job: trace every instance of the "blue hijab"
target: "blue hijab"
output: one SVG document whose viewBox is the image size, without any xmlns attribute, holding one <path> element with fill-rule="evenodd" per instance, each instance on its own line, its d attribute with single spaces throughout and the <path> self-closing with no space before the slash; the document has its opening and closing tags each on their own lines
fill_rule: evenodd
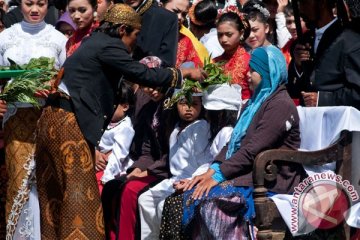
<svg viewBox="0 0 360 240">
<path fill-rule="evenodd" d="M 261 82 L 256 88 L 252 97 L 248 102 L 248 105 L 241 115 L 235 126 L 228 145 L 228 150 L 225 158 L 228 159 L 241 147 L 241 142 L 245 136 L 248 128 L 251 123 L 253 118 L 261 106 L 271 94 L 275 92 L 280 85 L 287 83 L 287 71 L 285 59 L 281 51 L 273 45 L 270 46 L 257 48 L 252 53 L 249 65 L 252 70 L 260 74 L 261 78 Z M 214 163 L 210 167 L 215 170 L 215 174 L 213 175 L 213 179 L 218 182 L 226 180 L 221 172 L 219 163 Z"/>
</svg>

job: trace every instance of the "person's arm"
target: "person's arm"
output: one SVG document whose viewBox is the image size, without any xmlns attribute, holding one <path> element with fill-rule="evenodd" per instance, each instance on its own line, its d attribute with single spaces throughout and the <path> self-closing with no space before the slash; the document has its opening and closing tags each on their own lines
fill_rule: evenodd
<svg viewBox="0 0 360 240">
<path fill-rule="evenodd" d="M 319 95 L 318 106 L 338 106 L 340 105 L 353 106 L 360 109 L 360 48 L 355 49 L 346 56 L 344 60 L 344 68 L 344 74 L 338 75 L 334 75 L 333 78 L 337 78 L 337 82 L 343 83 L 342 87 L 337 88 L 336 90 L 330 91 L 319 91 Z"/>
<path fill-rule="evenodd" d="M 5 101 L 1 100 L 0 101 L 0 119 L 3 119 L 5 112 L 6 114 L 7 109 L 7 105 Z"/>
<path fill-rule="evenodd" d="M 145 139 L 142 144 L 141 149 L 140 157 L 136 160 L 134 161 L 133 165 L 129 168 L 127 170 L 128 174 L 129 173 L 135 169 L 139 169 L 142 171 L 146 171 L 148 167 L 154 164 L 155 160 L 151 153 L 151 144 L 149 139 Z"/>
<path fill-rule="evenodd" d="M 281 48 L 283 48 L 292 37 L 289 31 L 286 26 L 286 18 L 284 12 L 285 7 L 286 7 L 289 2 L 288 0 L 277 0 L 278 4 L 277 13 L 275 16 L 276 27 L 276 31 L 278 43 L 278 47 Z"/>
<path fill-rule="evenodd" d="M 293 108 L 290 104 L 284 105 L 279 101 L 276 101 L 272 103 L 270 101 L 264 112 L 263 116 L 258 124 L 254 133 L 250 136 L 245 136 L 245 138 L 250 138 L 246 145 L 242 145 L 238 151 L 229 159 L 224 161 L 220 165 L 221 172 L 226 179 L 230 179 L 251 172 L 255 158 L 259 153 L 276 145 L 284 136 L 288 130 L 286 122 L 292 125 L 295 124 L 295 116 L 293 116 Z M 221 154 L 219 154 L 216 159 L 221 159 Z"/>
<path fill-rule="evenodd" d="M 120 163 L 121 162 L 129 155 L 129 152 L 132 141 L 135 134 L 135 132 L 133 128 L 129 126 L 119 126 L 119 130 L 114 134 L 115 141 L 112 148 L 112 152 L 110 156 L 109 157 L 109 161 L 112 154 L 113 155 L 115 160 Z"/>
<path fill-rule="evenodd" d="M 171 176 L 169 162 L 169 158 L 168 154 L 163 154 L 162 156 L 146 169 L 149 175 L 155 176 L 163 178 L 170 178 Z"/>
<path fill-rule="evenodd" d="M 100 60 L 107 65 L 112 68 L 124 74 L 127 80 L 137 83 L 144 86 L 150 86 L 155 87 L 159 86 L 166 87 L 171 87 L 180 86 L 182 78 L 191 78 L 195 80 L 203 80 L 205 76 L 203 70 L 199 69 L 184 69 L 180 70 L 175 68 L 149 68 L 145 65 L 137 61 L 133 60 L 129 53 L 127 52 L 125 48 L 118 45 L 110 44 L 104 47 L 99 55 Z"/>
<path fill-rule="evenodd" d="M 111 153 L 108 155 L 107 164 L 103 175 L 101 179 L 104 182 L 110 181 L 121 174 L 126 170 L 126 164 L 124 164 L 124 161 L 129 159 L 128 158 L 131 143 L 134 136 L 135 132 L 132 127 L 124 125 L 124 126 L 120 124 L 117 128 L 118 128 L 114 135 L 115 142 L 113 144 Z"/>
</svg>

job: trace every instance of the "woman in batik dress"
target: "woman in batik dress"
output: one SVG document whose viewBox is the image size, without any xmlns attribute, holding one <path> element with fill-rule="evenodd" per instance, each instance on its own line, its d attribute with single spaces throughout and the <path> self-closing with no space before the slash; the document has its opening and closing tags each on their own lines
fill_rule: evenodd
<svg viewBox="0 0 360 240">
<path fill-rule="evenodd" d="M 39 221 L 38 204 L 36 198 L 37 192 L 32 190 L 34 179 L 32 173 L 34 166 L 33 156 L 34 150 L 34 133 L 37 121 L 41 113 L 41 108 L 34 108 L 31 104 L 21 103 L 9 104 L 6 114 L 3 119 L 5 148 L 5 159 L 8 178 L 8 184 L 6 200 L 7 239 L 15 238 L 20 239 L 37 238 L 37 232 Z M 48 0 L 38 0 L 34 1 L 26 0 L 21 0 L 21 9 L 24 19 L 22 22 L 18 23 L 0 33 L 0 65 L 5 66 L 10 66 L 9 59 L 13 59 L 18 65 L 27 64 L 31 58 L 47 57 L 55 59 L 55 68 L 59 69 L 62 65 L 66 58 L 65 49 L 67 38 L 60 33 L 51 25 L 45 23 L 44 18 L 47 12 L 48 6 Z M 40 99 L 40 105 L 43 105 L 44 101 Z"/>
</svg>

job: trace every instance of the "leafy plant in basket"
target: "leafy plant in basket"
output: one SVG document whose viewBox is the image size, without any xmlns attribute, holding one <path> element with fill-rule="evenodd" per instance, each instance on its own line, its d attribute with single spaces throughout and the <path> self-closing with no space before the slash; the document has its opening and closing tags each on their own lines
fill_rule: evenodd
<svg viewBox="0 0 360 240">
<path fill-rule="evenodd" d="M 207 90 L 209 86 L 219 84 L 230 83 L 232 77 L 225 75 L 222 67 L 224 63 L 222 62 L 212 63 L 210 58 L 204 60 L 204 66 L 203 68 L 207 75 L 207 78 L 202 82 L 195 81 L 191 79 L 185 79 L 180 90 L 170 98 L 166 99 L 163 106 L 167 109 L 172 107 L 176 102 L 185 97 L 190 105 L 192 101 L 192 94 L 195 92 L 201 92 Z"/>
<path fill-rule="evenodd" d="M 20 75 L 15 77 L 11 80 L 7 82 L 3 90 L 0 94 L 0 99 L 5 101 L 10 104 L 17 102 L 25 103 L 29 103 L 36 107 L 40 106 L 37 98 L 34 93 L 45 90 L 50 90 L 51 86 L 49 82 L 56 76 L 57 72 L 54 68 L 54 58 L 39 57 L 41 58 L 32 58 L 29 63 L 24 65 L 20 65 L 16 64 L 13 60 L 9 59 L 10 65 L 9 70 L 28 70 Z"/>
</svg>

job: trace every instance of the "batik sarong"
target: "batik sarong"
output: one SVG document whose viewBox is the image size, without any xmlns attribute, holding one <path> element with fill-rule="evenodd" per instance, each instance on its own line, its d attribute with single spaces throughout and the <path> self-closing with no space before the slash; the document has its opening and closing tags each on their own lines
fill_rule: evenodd
<svg viewBox="0 0 360 240">
<path fill-rule="evenodd" d="M 18 108 L 15 115 L 11 116 L 6 122 L 4 129 L 5 157 L 6 168 L 8 177 L 8 185 L 6 197 L 6 209 L 7 231 L 7 238 L 11 238 L 13 235 L 21 212 L 28 199 L 30 190 L 29 178 L 30 176 L 29 166 L 34 152 L 35 134 L 36 125 L 41 113 L 41 109 L 29 108 Z"/>
<path fill-rule="evenodd" d="M 36 174 L 40 205 L 41 219 L 41 235 L 43 240 L 52 239 L 82 239 L 100 240 L 105 238 L 104 235 L 103 216 L 99 191 L 97 185 L 94 166 L 94 149 L 88 144 L 79 128 L 74 114 L 61 109 L 49 106 L 43 109 L 43 113 L 39 121 L 36 144 Z"/>
<path fill-rule="evenodd" d="M 166 200 L 164 207 L 164 213 L 162 219 L 160 238 L 166 240 L 169 236 L 173 239 L 222 239 L 226 240 L 237 239 L 248 239 L 249 233 L 249 222 L 255 217 L 254 205 L 252 197 L 253 188 L 247 187 L 234 187 L 231 181 L 227 181 L 212 188 L 207 197 L 195 201 L 191 197 L 195 188 L 178 196 L 173 196 Z M 178 224 L 182 228 L 176 227 L 170 228 L 170 224 Z M 181 205 L 178 203 L 181 199 Z"/>
<path fill-rule="evenodd" d="M 6 221 L 5 210 L 6 200 L 7 182 L 7 174 L 5 164 L 5 157 L 4 150 L 2 147 L 0 150 L 0 239 L 5 239 L 6 231 Z"/>
</svg>

